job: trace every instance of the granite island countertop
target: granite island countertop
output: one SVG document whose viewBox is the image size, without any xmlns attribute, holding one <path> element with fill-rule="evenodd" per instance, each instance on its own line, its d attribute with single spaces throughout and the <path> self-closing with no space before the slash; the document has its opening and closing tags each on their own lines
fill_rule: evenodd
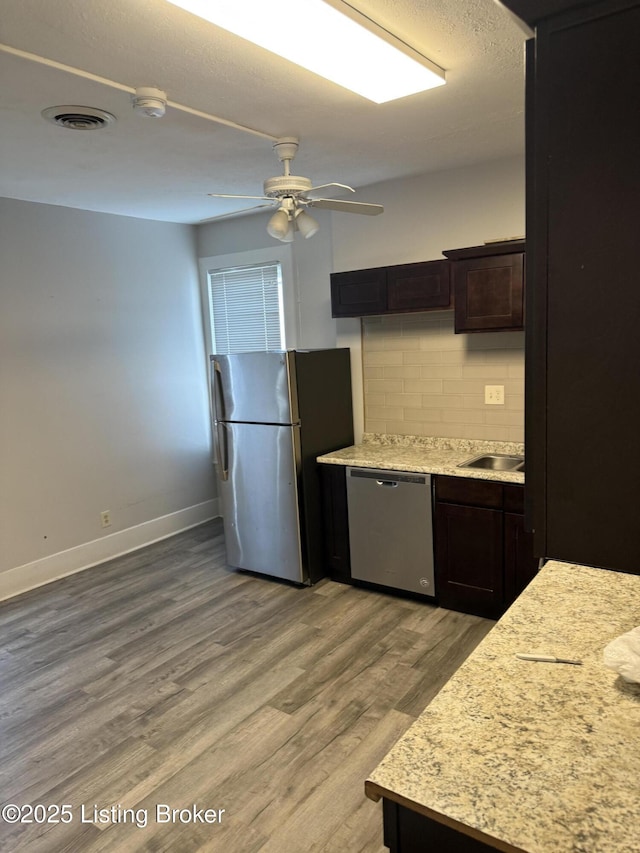
<svg viewBox="0 0 640 853">
<path fill-rule="evenodd" d="M 362 443 L 319 456 L 316 461 L 325 464 L 436 474 L 520 484 L 524 483 L 525 476 L 523 472 L 459 468 L 458 464 L 482 453 L 524 454 L 524 447 L 522 443 L 485 441 L 374 434 L 365 434 Z"/>
<path fill-rule="evenodd" d="M 629 683 L 603 665 L 603 650 L 608 642 L 640 624 L 640 576 L 551 561 L 542 570 L 373 772 L 364 787 L 371 799 L 387 798 L 504 851 L 516 850 L 531 853 L 632 853 L 640 851 L 640 685 Z M 516 652 L 541 653 L 582 660 L 582 666 L 524 661 L 515 657 Z"/>
</svg>

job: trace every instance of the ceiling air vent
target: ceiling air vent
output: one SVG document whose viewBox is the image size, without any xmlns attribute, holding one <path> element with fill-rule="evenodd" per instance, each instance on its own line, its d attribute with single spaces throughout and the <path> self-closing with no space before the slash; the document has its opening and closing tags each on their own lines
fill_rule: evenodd
<svg viewBox="0 0 640 853">
<path fill-rule="evenodd" d="M 110 113 L 99 109 L 89 107 L 64 105 L 50 107 L 42 111 L 41 115 L 48 121 L 62 128 L 73 130 L 95 130 L 103 128 L 116 121 L 116 117 Z"/>
</svg>

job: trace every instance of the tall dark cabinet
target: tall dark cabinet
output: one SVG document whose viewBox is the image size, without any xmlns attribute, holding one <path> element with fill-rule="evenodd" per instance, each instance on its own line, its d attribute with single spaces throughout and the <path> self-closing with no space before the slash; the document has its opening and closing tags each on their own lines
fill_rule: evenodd
<svg viewBox="0 0 640 853">
<path fill-rule="evenodd" d="M 528 517 L 535 531 L 535 552 L 539 555 L 640 574 L 640 552 L 637 535 L 640 472 L 640 278 L 638 271 L 640 234 L 640 3 L 624 0 L 586 3 L 535 22 L 535 37 L 527 44 L 527 329 L 526 425 Z M 514 11 L 527 4 L 505 2 Z"/>
</svg>

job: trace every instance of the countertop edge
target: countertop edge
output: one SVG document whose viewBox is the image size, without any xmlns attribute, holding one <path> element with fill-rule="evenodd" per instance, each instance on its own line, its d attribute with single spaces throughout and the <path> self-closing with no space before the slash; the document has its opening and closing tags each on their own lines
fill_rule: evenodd
<svg viewBox="0 0 640 853">
<path fill-rule="evenodd" d="M 368 798 L 377 803 L 383 798 L 424 816 L 426 818 L 490 846 L 501 853 L 528 853 L 521 848 L 514 846 L 500 839 L 482 832 L 468 825 L 459 822 L 392 791 L 381 786 L 367 779 L 365 783 L 365 793 Z"/>
<path fill-rule="evenodd" d="M 421 473 L 521 485 L 525 484 L 525 473 L 516 471 L 496 471 L 484 469 L 460 468 L 459 465 L 478 454 L 471 452 L 467 449 L 443 449 L 367 443 L 347 447 L 316 457 L 318 464 Z"/>
</svg>

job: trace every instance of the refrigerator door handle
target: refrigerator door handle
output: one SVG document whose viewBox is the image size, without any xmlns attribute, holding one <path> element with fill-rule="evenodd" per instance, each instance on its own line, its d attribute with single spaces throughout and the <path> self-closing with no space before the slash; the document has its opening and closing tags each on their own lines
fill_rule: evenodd
<svg viewBox="0 0 640 853">
<path fill-rule="evenodd" d="M 213 414 L 215 423 L 225 419 L 225 411 L 222 378 L 222 373 L 220 364 L 216 359 L 212 359 L 213 377 L 212 376 L 213 396 Z"/>
<path fill-rule="evenodd" d="M 218 475 L 223 482 L 229 480 L 228 457 L 228 443 L 226 427 L 224 423 L 216 421 L 216 451 L 218 470 Z"/>
</svg>

